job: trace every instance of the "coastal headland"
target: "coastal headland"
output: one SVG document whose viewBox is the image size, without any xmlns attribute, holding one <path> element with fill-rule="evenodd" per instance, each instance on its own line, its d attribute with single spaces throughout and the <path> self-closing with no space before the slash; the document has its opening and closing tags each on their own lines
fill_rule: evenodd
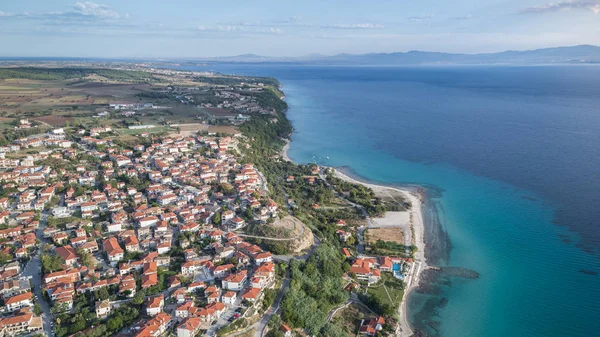
<svg viewBox="0 0 600 337">
<path fill-rule="evenodd" d="M 423 216 L 422 204 L 424 203 L 424 194 L 416 192 L 416 188 L 412 190 L 370 183 L 361 180 L 350 176 L 336 168 L 331 168 L 336 177 L 348 182 L 355 184 L 360 184 L 373 190 L 376 195 L 381 196 L 389 195 L 392 192 L 400 193 L 402 196 L 410 201 L 411 207 L 409 211 L 409 224 L 410 234 L 409 239 L 410 244 L 416 246 L 417 250 L 414 253 L 414 261 L 405 281 L 404 295 L 401 304 L 398 309 L 399 319 L 399 324 L 396 332 L 396 336 L 407 337 L 414 335 L 408 319 L 407 304 L 407 299 L 410 293 L 419 287 L 421 280 L 420 276 L 422 271 L 428 268 L 427 261 L 425 255 L 425 224 Z M 399 224 L 403 222 L 403 212 L 386 212 L 381 218 L 370 218 L 367 214 L 367 219 L 368 227 L 376 227 L 375 221 L 394 224 Z M 285 161 L 293 162 L 288 153 L 290 147 L 291 141 L 287 140 L 285 144 L 282 148 L 281 155 Z M 362 237 L 364 229 L 359 233 Z"/>
</svg>

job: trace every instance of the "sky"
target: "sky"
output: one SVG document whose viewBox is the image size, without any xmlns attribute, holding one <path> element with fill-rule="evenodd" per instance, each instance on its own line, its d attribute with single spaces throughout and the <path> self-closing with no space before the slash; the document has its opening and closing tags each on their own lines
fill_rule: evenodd
<svg viewBox="0 0 600 337">
<path fill-rule="evenodd" d="M 414 50 L 471 53 L 532 49 L 583 44 L 600 45 L 600 0 L 362 0 L 278 0 L 169 0 L 104 0 L 84 1 L 62 0 L 1 0 L 0 5 L 0 57 L 95 57 L 118 58 L 197 58 L 246 54 L 287 57 L 318 54 L 400 52 Z"/>
</svg>

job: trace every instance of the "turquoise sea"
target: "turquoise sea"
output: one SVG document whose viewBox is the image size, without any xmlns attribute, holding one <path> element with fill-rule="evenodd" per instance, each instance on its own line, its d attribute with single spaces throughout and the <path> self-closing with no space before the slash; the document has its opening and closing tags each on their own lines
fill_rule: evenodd
<svg viewBox="0 0 600 337">
<path fill-rule="evenodd" d="M 427 255 L 429 264 L 463 268 L 479 272 L 480 278 L 472 279 L 444 274 L 428 275 L 428 286 L 410 295 L 408 304 L 410 323 L 425 335 L 454 337 L 519 336 L 600 336 L 600 225 L 600 67 L 582 66 L 505 67 L 499 66 L 459 67 L 325 67 L 278 65 L 212 65 L 201 69 L 241 74 L 273 76 L 281 81 L 290 108 L 288 114 L 295 128 L 289 154 L 298 163 L 314 162 L 340 167 L 366 180 L 397 185 L 420 185 L 426 187 L 429 199 L 426 206 L 427 240 L 431 250 Z"/>
</svg>

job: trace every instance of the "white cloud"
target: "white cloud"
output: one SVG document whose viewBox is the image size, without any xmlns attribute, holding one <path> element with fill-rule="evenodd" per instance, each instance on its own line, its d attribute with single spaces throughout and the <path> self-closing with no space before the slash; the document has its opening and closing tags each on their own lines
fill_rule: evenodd
<svg viewBox="0 0 600 337">
<path fill-rule="evenodd" d="M 267 27 L 246 26 L 242 25 L 200 25 L 197 30 L 204 32 L 230 33 L 247 33 L 270 34 L 280 34 L 284 32 L 281 28 Z"/>
<path fill-rule="evenodd" d="M 420 22 L 432 19 L 433 17 L 433 15 L 424 15 L 422 16 L 414 16 L 408 17 L 409 20 L 417 22 Z"/>
<path fill-rule="evenodd" d="M 77 2 L 73 7 L 74 12 L 73 13 L 88 17 L 93 17 L 103 19 L 118 19 L 122 16 L 110 7 L 106 5 L 99 4 L 89 1 L 85 1 L 83 2 Z"/>
<path fill-rule="evenodd" d="M 11 17 L 15 15 L 12 13 L 0 11 L 0 17 Z"/>
<path fill-rule="evenodd" d="M 356 23 L 354 24 L 332 24 L 320 26 L 323 28 L 342 29 L 381 29 L 385 28 L 385 26 L 381 24 L 363 23 Z"/>
<path fill-rule="evenodd" d="M 569 1 L 565 1 L 556 3 L 552 3 L 545 5 L 530 7 L 523 10 L 522 13 L 529 14 L 539 14 L 562 11 L 569 10 L 588 10 L 596 14 L 600 13 L 600 0 L 573 0 Z"/>
</svg>

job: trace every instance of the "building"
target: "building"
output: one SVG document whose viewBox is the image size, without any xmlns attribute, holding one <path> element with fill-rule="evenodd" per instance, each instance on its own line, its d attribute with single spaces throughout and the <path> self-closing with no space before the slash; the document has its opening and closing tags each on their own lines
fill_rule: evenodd
<svg viewBox="0 0 600 337">
<path fill-rule="evenodd" d="M 22 308 L 25 307 L 33 306 L 33 301 L 32 303 L 33 294 L 30 292 L 29 292 L 17 295 L 5 299 L 5 306 L 7 311 L 14 311 Z"/>
<path fill-rule="evenodd" d="M 120 246 L 116 238 L 115 237 L 111 237 L 111 238 L 105 240 L 103 244 L 104 248 L 104 250 L 109 260 L 113 266 L 117 266 L 116 265 L 117 262 L 123 259 L 124 255 L 124 251 Z"/>
<path fill-rule="evenodd" d="M 202 322 L 200 318 L 194 317 L 187 317 L 177 328 L 177 337 L 195 337 L 199 333 Z"/>
<path fill-rule="evenodd" d="M 164 304 L 164 297 L 165 296 L 161 295 L 160 296 L 152 297 L 147 299 L 146 302 L 146 314 L 150 316 L 155 316 L 161 312 L 163 308 Z"/>
<path fill-rule="evenodd" d="M 74 248 L 70 245 L 66 245 L 66 246 L 59 247 L 55 249 L 56 254 L 60 256 L 65 262 L 68 266 L 72 267 L 77 263 L 78 257 Z"/>
<path fill-rule="evenodd" d="M 97 318 L 101 319 L 105 319 L 106 318 L 110 315 L 111 311 L 111 306 L 110 301 L 107 300 L 103 301 L 96 302 L 95 307 L 96 314 Z"/>
</svg>

